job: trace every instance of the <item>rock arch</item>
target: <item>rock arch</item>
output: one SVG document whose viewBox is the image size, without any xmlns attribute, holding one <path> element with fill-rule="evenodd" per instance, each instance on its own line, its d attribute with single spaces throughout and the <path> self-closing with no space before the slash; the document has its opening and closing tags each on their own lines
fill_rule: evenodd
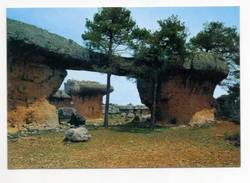
<svg viewBox="0 0 250 183">
<path fill-rule="evenodd" d="M 97 53 L 91 52 L 72 41 L 34 26 L 14 20 L 7 19 L 7 62 L 8 94 L 8 130 L 20 130 L 26 126 L 30 127 L 35 126 L 41 128 L 52 128 L 58 124 L 55 106 L 48 103 L 47 99 L 57 91 L 67 74 L 66 69 L 77 70 L 82 70 L 102 72 L 102 65 L 106 59 L 105 55 Z M 163 80 L 161 86 L 161 98 L 159 98 L 158 106 L 161 116 L 161 120 L 168 121 L 170 117 L 186 123 L 195 120 L 195 116 L 204 108 L 210 111 L 211 119 L 213 118 L 213 109 L 210 104 L 213 100 L 212 95 L 214 89 L 217 83 L 227 76 L 227 66 L 221 61 L 207 54 L 206 57 L 196 57 L 196 60 L 185 62 L 182 69 L 172 72 L 169 76 L 167 80 Z M 140 77 L 133 66 L 133 58 L 120 58 L 112 67 L 112 74 L 123 76 L 127 76 Z M 147 81 L 138 79 L 138 88 L 142 102 L 151 108 L 151 86 Z M 190 105 L 196 101 L 202 101 L 203 105 Z M 185 97 L 189 100 L 177 100 Z M 205 63 L 205 68 L 200 63 Z M 181 106 L 179 108 L 172 106 Z"/>
</svg>

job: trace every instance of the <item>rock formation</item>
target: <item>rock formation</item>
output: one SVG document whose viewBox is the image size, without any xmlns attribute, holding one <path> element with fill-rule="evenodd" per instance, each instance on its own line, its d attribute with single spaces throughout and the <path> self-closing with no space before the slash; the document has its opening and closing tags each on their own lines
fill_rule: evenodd
<svg viewBox="0 0 250 183">
<path fill-rule="evenodd" d="M 166 77 L 162 76 L 162 80 L 159 89 L 157 103 L 157 114 L 158 122 L 162 124 L 192 124 L 190 125 L 206 123 L 214 120 L 215 105 L 215 101 L 213 97 L 213 93 L 216 86 L 219 82 L 227 76 L 228 72 L 228 68 L 224 61 L 211 54 L 205 53 L 198 53 L 191 59 L 186 59 L 182 68 L 174 69 L 170 72 L 168 72 Z M 142 80 L 138 80 L 137 85 L 142 102 L 150 108 L 152 107 L 152 83 Z"/>
<path fill-rule="evenodd" d="M 8 88 L 8 123 L 9 131 L 23 129 L 25 126 L 37 128 L 44 127 L 52 128 L 58 124 L 57 114 L 55 107 L 46 100 L 57 91 L 66 75 L 66 69 L 94 71 L 101 72 L 105 72 L 106 63 L 106 59 L 105 55 L 88 51 L 73 41 L 28 24 L 13 20 L 7 19 L 7 66 Z M 215 87 L 227 74 L 227 68 L 223 62 L 211 55 L 197 56 L 193 59 L 188 59 L 184 64 L 182 69 L 176 70 L 166 74 L 167 79 L 163 79 L 160 90 L 157 105 L 160 120 L 164 122 L 180 123 L 199 122 L 209 119 L 213 120 L 213 99 L 212 95 Z M 121 76 L 140 77 L 138 70 L 133 64 L 134 62 L 133 58 L 126 58 L 118 57 L 112 65 L 110 73 Z M 151 84 L 146 81 L 138 80 L 138 88 L 142 102 L 151 108 L 151 88 Z M 83 99 L 79 97 L 74 99 L 76 104 Z M 101 97 L 99 96 L 93 100 L 101 102 Z M 88 102 L 90 98 L 85 98 L 84 101 Z"/>
<path fill-rule="evenodd" d="M 72 41 L 34 26 L 14 20 L 7 19 L 7 57 L 8 97 L 8 131 L 12 131 L 23 130 L 25 126 L 35 128 L 41 128 L 46 127 L 51 128 L 55 127 L 58 123 L 56 108 L 46 100 L 57 91 L 66 75 L 67 74 L 66 69 L 94 71 L 102 72 L 106 59 L 105 55 L 91 52 Z M 136 74 L 129 70 L 132 62 L 124 62 L 124 60 L 131 60 L 127 58 L 119 58 L 116 63 L 117 64 L 112 65 L 112 74 L 121 75 Z M 97 101 L 101 100 L 99 97 Z"/>
<path fill-rule="evenodd" d="M 99 119 L 103 117 L 102 112 L 102 101 L 103 97 L 106 93 L 106 85 L 103 85 L 96 82 L 86 81 L 85 81 L 68 80 L 65 84 L 65 92 L 71 96 L 72 98 L 72 107 L 73 107 L 77 110 L 80 115 L 84 116 L 87 120 Z M 110 92 L 114 91 L 113 90 L 113 87 L 112 86 Z"/>
<path fill-rule="evenodd" d="M 57 90 L 59 91 L 55 91 L 57 92 L 55 93 L 48 98 L 49 102 L 55 106 L 56 106 L 57 109 L 65 107 L 73 107 L 72 99 L 71 96 L 70 96 L 63 90 Z"/>
<path fill-rule="evenodd" d="M 40 63 L 58 68 L 76 70 L 81 70 L 101 72 L 105 72 L 103 67 L 107 68 L 106 61 L 107 59 L 105 55 L 98 53 L 89 51 L 88 49 L 82 47 L 72 40 L 63 37 L 49 32 L 35 26 L 11 19 L 7 19 L 7 42 L 8 52 L 11 51 L 14 53 L 12 56 L 17 57 L 19 61 L 24 60 L 29 62 Z M 133 63 L 131 58 L 120 57 L 115 60 L 115 64 L 112 64 L 112 68 L 111 73 L 119 76 L 136 75 L 136 71 L 131 66 Z"/>
<path fill-rule="evenodd" d="M 65 70 L 60 69 L 52 68 L 46 65 L 38 64 L 34 64 L 30 62 L 20 61 L 13 59 L 12 61 L 11 57 L 12 53 L 8 52 L 8 66 L 7 68 L 8 78 L 8 126 L 10 131 L 14 131 L 24 129 L 26 125 L 30 128 L 53 128 L 57 125 L 58 121 L 57 117 L 56 108 L 47 101 L 48 97 L 59 88 L 64 78 L 67 74 Z"/>
</svg>

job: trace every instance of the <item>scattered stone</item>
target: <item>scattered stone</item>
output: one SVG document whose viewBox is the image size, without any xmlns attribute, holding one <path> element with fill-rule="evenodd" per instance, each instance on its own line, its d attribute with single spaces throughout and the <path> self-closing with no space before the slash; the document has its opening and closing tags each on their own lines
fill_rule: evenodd
<svg viewBox="0 0 250 183">
<path fill-rule="evenodd" d="M 205 120 L 207 121 L 202 121 L 198 122 L 200 121 L 193 123 L 192 122 L 188 124 L 190 125 L 190 126 L 194 128 L 205 128 L 213 126 L 216 122 L 212 120 Z"/>
<path fill-rule="evenodd" d="M 186 125 L 181 125 L 172 127 L 170 128 L 174 129 L 187 128 L 189 127 Z"/>
<path fill-rule="evenodd" d="M 89 134 L 87 129 L 84 126 L 80 126 L 82 127 L 68 129 L 65 133 L 64 141 L 69 142 L 83 142 L 88 141 L 91 137 L 91 135 Z"/>
<path fill-rule="evenodd" d="M 124 112 L 122 114 L 121 112 L 121 117 L 126 117 L 127 114 Z"/>
</svg>

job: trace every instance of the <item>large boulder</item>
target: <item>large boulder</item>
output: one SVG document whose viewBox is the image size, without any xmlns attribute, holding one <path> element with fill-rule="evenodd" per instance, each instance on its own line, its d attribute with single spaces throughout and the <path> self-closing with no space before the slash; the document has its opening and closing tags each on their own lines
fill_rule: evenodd
<svg viewBox="0 0 250 183">
<path fill-rule="evenodd" d="M 68 129 L 65 133 L 64 141 L 77 142 L 83 142 L 88 141 L 91 137 L 91 135 L 89 134 L 87 129 L 83 126 L 80 126 L 82 127 Z"/>
</svg>

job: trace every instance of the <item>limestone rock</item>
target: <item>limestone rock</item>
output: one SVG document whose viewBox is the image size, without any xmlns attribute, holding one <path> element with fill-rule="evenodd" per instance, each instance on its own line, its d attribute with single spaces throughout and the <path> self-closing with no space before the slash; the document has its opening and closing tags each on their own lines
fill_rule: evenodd
<svg viewBox="0 0 250 183">
<path fill-rule="evenodd" d="M 11 132 L 15 132 L 20 130 L 37 129 L 53 129 L 57 127 L 59 123 L 58 122 L 58 118 L 56 108 L 52 105 L 50 105 L 46 99 L 40 99 L 27 106 L 15 106 L 15 109 L 11 110 L 8 111 L 8 131 Z"/>
<path fill-rule="evenodd" d="M 64 141 L 77 142 L 83 142 L 88 141 L 91 137 L 91 135 L 89 134 L 87 129 L 83 126 L 80 126 L 82 127 L 68 129 L 65 133 L 65 136 Z"/>
<path fill-rule="evenodd" d="M 29 62 L 24 62 L 11 59 L 11 55 L 8 55 L 7 75 L 8 83 L 8 129 L 12 131 L 22 130 L 23 124 L 27 125 L 34 126 L 34 128 L 54 128 L 58 123 L 58 118 L 56 108 L 47 101 L 48 97 L 59 88 L 63 80 L 67 73 L 65 70 L 61 69 L 52 68 L 48 66 L 40 64 L 36 64 Z"/>
<path fill-rule="evenodd" d="M 173 122 L 177 125 L 193 123 L 197 122 L 200 123 L 206 122 L 209 120 L 214 120 L 215 104 L 215 100 L 213 97 L 213 93 L 216 86 L 217 82 L 198 77 L 198 75 L 194 76 L 184 74 L 176 73 L 175 75 L 169 76 L 167 80 L 163 80 L 159 88 L 158 98 L 157 105 L 157 120 L 162 122 L 169 123 L 173 123 Z M 151 108 L 152 104 L 152 84 L 148 82 L 144 81 L 139 81 L 137 84 L 138 91 L 142 102 L 150 108 Z"/>
</svg>

